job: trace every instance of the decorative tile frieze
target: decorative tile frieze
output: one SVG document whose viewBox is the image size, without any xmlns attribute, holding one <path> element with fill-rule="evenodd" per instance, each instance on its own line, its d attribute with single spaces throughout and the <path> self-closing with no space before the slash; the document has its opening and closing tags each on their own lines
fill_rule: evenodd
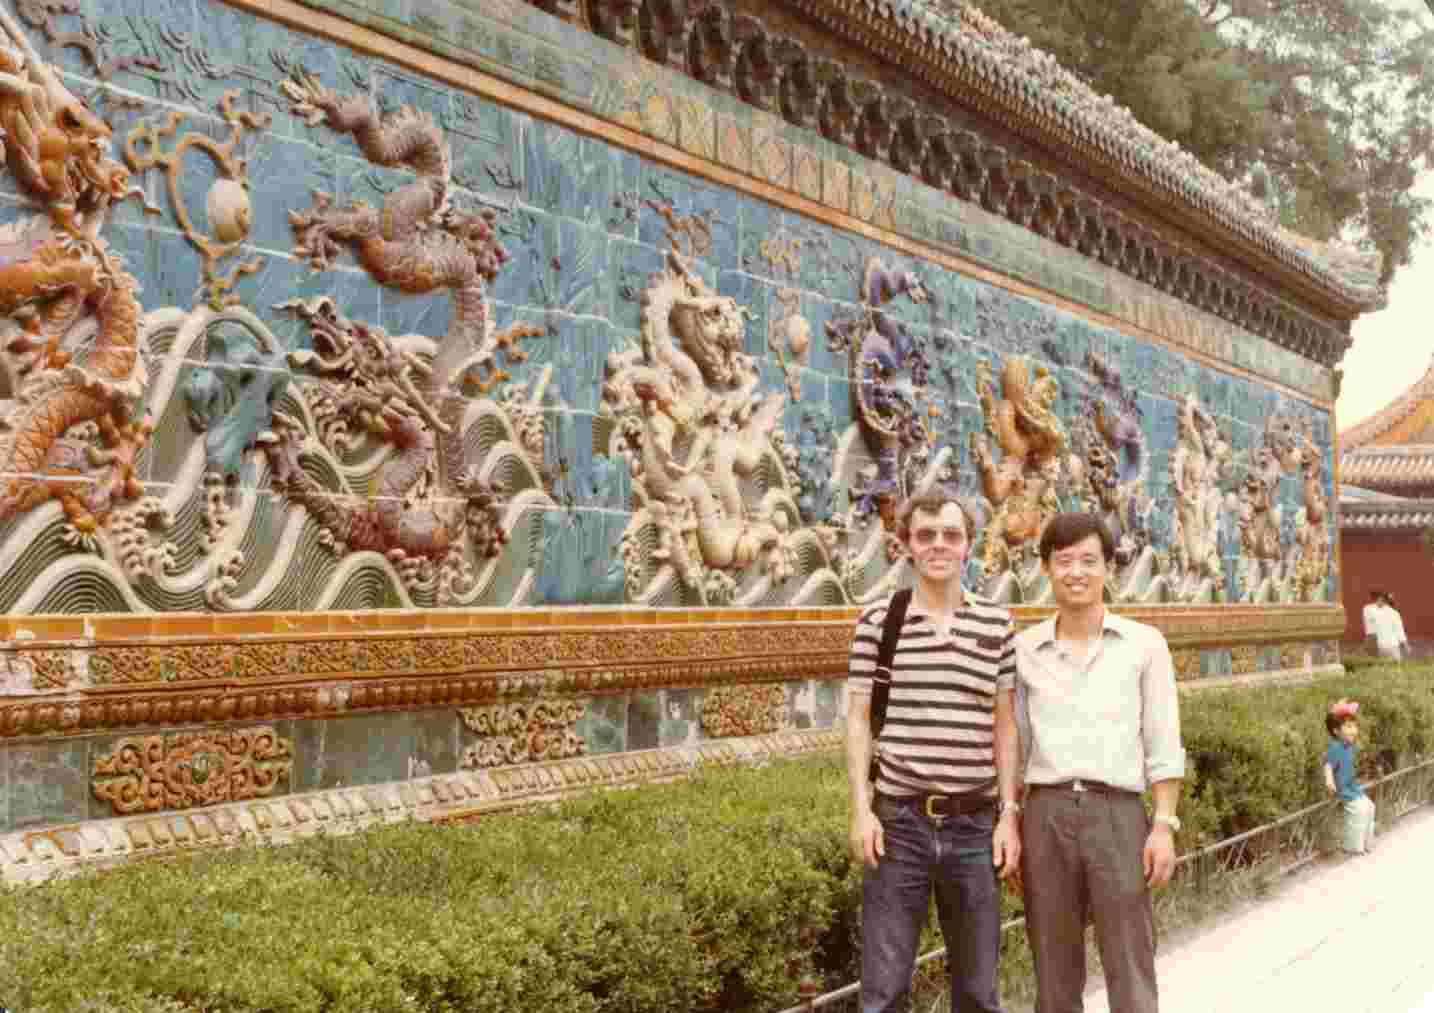
<svg viewBox="0 0 1434 1013">
<path fill-rule="evenodd" d="M 786 688 L 780 684 L 720 686 L 708 691 L 701 704 L 701 721 L 703 729 L 710 738 L 724 738 L 762 734 L 780 731 L 786 723 Z"/>
<path fill-rule="evenodd" d="M 92 790 L 96 798 L 109 803 L 116 815 L 184 809 L 267 796 L 289 778 L 292 765 L 292 742 L 279 736 L 271 726 L 237 729 L 223 729 L 119 739 L 109 754 L 94 759 Z"/>
<path fill-rule="evenodd" d="M 582 755 L 586 745 L 575 729 L 586 708 L 582 700 L 545 700 L 464 708 L 460 712 L 464 726 L 478 738 L 477 742 L 465 748 L 462 765 L 466 769 L 480 769 L 571 758 Z"/>
<path fill-rule="evenodd" d="M 203 645 L 154 642 L 122 646 L 73 645 L 66 650 L 88 664 L 98 689 L 42 687 L 0 698 L 0 737 L 24 737 L 116 729 L 446 706 L 469 706 L 669 688 L 701 688 L 772 680 L 839 679 L 845 676 L 855 610 L 829 610 L 830 619 L 794 623 L 775 618 L 767 622 L 529 629 L 462 633 L 382 634 L 302 640 L 255 638 Z M 1161 627 L 1175 652 L 1245 645 L 1330 643 L 1345 629 L 1342 607 L 1286 606 L 1120 607 L 1122 614 Z M 231 676 L 222 680 L 165 678 L 175 646 L 209 649 L 202 657 L 232 657 Z M 23 670 L 51 664 L 60 653 L 54 645 L 11 645 L 0 649 L 0 666 Z M 1050 609 L 1019 608 L 1014 611 L 1020 628 L 1050 615 Z M 393 669 L 353 664 L 360 655 L 402 663 Z M 1338 660 L 1337 649 L 1325 648 L 1329 658 Z"/>
</svg>

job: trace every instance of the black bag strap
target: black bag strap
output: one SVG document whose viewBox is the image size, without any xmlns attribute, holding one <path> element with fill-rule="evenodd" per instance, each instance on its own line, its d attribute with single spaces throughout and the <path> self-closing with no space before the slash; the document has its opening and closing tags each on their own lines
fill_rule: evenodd
<svg viewBox="0 0 1434 1013">
<path fill-rule="evenodd" d="M 873 685 L 870 709 L 870 727 L 873 746 L 870 768 L 870 780 L 876 781 L 877 765 L 875 743 L 884 726 L 890 691 L 893 679 L 892 666 L 913 591 L 907 588 L 896 591 L 892 596 L 882 625 L 882 638 L 879 646 L 875 670 L 872 677 Z"/>
</svg>

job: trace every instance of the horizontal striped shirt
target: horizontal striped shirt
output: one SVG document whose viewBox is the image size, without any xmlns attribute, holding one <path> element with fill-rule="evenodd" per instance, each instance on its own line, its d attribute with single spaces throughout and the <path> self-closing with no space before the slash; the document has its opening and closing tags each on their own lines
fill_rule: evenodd
<svg viewBox="0 0 1434 1013">
<path fill-rule="evenodd" d="M 1011 616 L 1008 610 L 967 590 L 947 637 L 933 616 L 911 601 L 892 663 L 893 677 L 884 724 L 876 744 L 878 764 L 877 792 L 891 795 L 996 793 L 994 745 L 994 706 L 997 692 L 1014 689 L 1016 670 Z M 864 611 L 857 623 L 851 648 L 848 687 L 851 693 L 870 693 L 889 600 Z"/>
</svg>

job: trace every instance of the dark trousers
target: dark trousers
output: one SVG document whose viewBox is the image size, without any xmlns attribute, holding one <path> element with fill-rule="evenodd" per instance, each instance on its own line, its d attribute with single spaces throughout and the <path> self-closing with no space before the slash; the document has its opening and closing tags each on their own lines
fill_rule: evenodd
<svg viewBox="0 0 1434 1013">
<path fill-rule="evenodd" d="M 1144 879 L 1142 854 L 1150 826 L 1142 799 L 1137 794 L 1108 794 L 1033 787 L 1023 814 L 1022 827 L 1026 923 L 1037 979 L 1036 1013 L 1081 1013 L 1086 979 L 1085 925 L 1092 921 L 1104 970 L 1111 1013 L 1158 1013 L 1154 959 L 1155 931 L 1150 894 Z"/>
<path fill-rule="evenodd" d="M 940 926 L 948 949 L 947 962 L 953 1013 L 1000 1013 L 997 978 L 1000 943 L 1000 896 L 993 861 L 994 804 L 971 813 L 933 820 L 913 806 L 879 796 L 875 810 L 884 830 L 885 853 L 874 870 L 867 866 L 863 883 L 861 1013 L 896 1013 L 910 1008 L 910 987 L 921 930 L 927 916 L 933 889 Z"/>
</svg>

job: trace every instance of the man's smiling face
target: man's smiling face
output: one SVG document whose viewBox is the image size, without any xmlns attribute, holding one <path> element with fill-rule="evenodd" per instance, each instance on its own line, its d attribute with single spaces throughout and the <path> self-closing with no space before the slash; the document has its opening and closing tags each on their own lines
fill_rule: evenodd
<svg viewBox="0 0 1434 1013">
<path fill-rule="evenodd" d="M 969 547 L 969 533 L 966 529 L 964 514 L 956 503 L 947 503 L 936 513 L 918 509 L 911 515 L 908 548 L 919 576 L 927 581 L 940 582 L 959 580 Z"/>
<path fill-rule="evenodd" d="M 1051 581 L 1053 593 L 1058 605 L 1064 607 L 1080 607 L 1098 604 L 1103 601 L 1105 585 L 1109 572 L 1109 565 L 1104 555 L 1101 539 L 1093 534 L 1069 546 L 1053 551 L 1043 565 L 1047 575 Z"/>
</svg>

